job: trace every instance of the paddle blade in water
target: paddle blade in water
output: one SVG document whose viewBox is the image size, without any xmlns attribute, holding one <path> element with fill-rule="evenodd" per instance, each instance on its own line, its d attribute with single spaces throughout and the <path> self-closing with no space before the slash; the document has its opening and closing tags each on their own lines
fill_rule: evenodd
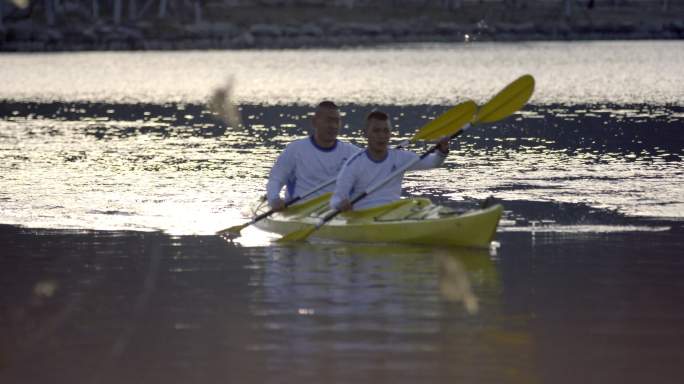
<svg viewBox="0 0 684 384">
<path fill-rule="evenodd" d="M 472 101 L 468 100 L 455 106 L 444 113 L 421 128 L 411 140 L 415 142 L 419 140 L 437 140 L 445 136 L 449 136 L 457 132 L 463 126 L 472 120 L 478 106 Z"/>
<path fill-rule="evenodd" d="M 307 239 L 310 235 L 312 233 L 318 228 L 312 225 L 300 230 L 292 232 L 280 238 L 275 242 L 281 243 L 285 243 L 303 241 Z"/>
<path fill-rule="evenodd" d="M 509 116 L 524 106 L 530 98 L 534 90 L 535 82 L 534 78 L 530 75 L 524 75 L 519 78 L 507 86 L 479 109 L 476 116 L 475 123 L 488 123 L 497 121 Z"/>
</svg>

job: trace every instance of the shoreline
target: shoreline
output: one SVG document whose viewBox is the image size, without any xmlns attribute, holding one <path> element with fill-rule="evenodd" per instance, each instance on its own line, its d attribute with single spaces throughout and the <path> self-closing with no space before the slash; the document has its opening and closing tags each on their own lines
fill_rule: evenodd
<svg viewBox="0 0 684 384">
<path fill-rule="evenodd" d="M 0 52 L 59 52 L 82 51 L 159 51 L 196 50 L 305 49 L 371 47 L 395 44 L 426 43 L 524 42 L 551 41 L 597 41 L 680 40 L 684 38 L 684 22 L 677 24 L 669 24 L 659 28 L 626 24 L 618 25 L 565 25 L 547 26 L 530 23 L 522 24 L 496 24 L 483 28 L 477 25 L 464 25 L 452 24 L 438 25 L 431 29 L 422 29 L 421 33 L 410 33 L 390 27 L 377 29 L 365 24 L 336 28 L 326 33 L 321 28 L 316 32 L 300 31 L 294 35 L 286 33 L 278 26 L 255 25 L 247 29 L 228 32 L 214 32 L 211 25 L 203 26 L 201 32 L 189 32 L 185 35 L 147 38 L 142 30 L 127 27 L 109 28 L 104 26 L 97 32 L 91 32 L 87 35 L 74 36 L 55 28 L 38 29 L 24 38 L 0 41 Z"/>
<path fill-rule="evenodd" d="M 603 3 L 589 6 L 576 3 L 570 10 L 541 0 L 531 0 L 514 6 L 502 4 L 465 2 L 459 8 L 446 8 L 435 5 L 394 7 L 386 4 L 345 7 L 337 5 L 231 6 L 220 3 L 211 3 L 198 10 L 179 8 L 163 17 L 150 10 L 125 17 L 113 15 L 109 9 L 102 9 L 95 17 L 85 3 L 62 8 L 49 19 L 40 4 L 26 10 L 4 11 L 5 19 L 0 21 L 0 52 L 20 52 L 117 50 L 268 49 L 365 47 L 391 44 L 414 43 L 466 43 L 490 41 L 510 42 L 549 41 L 638 40 L 684 40 L 684 18 L 678 16 L 683 7 L 673 4 L 667 11 L 655 3 L 614 6 Z"/>
</svg>

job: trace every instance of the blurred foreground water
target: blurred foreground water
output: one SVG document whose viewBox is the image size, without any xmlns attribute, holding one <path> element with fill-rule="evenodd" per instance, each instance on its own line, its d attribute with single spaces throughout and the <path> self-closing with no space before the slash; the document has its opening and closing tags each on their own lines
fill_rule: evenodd
<svg viewBox="0 0 684 384">
<path fill-rule="evenodd" d="M 683 44 L 678 42 L 598 42 L 389 47 L 373 50 L 46 54 L 0 55 L 0 221 L 0 349 L 0 383 L 245 382 L 359 382 L 608 383 L 679 382 L 682 353 L 682 219 L 684 215 L 684 145 Z M 341 137 L 363 146 L 360 131 L 365 113 L 376 107 L 390 112 L 397 142 L 466 96 L 482 102 L 519 75 L 529 72 L 537 77 L 537 91 L 530 105 L 501 123 L 473 128 L 457 139 L 444 167 L 407 175 L 405 194 L 424 196 L 458 209 L 474 208 L 490 194 L 502 201 L 506 209 L 495 242 L 489 250 L 314 243 L 290 247 L 273 246 L 273 236 L 251 228 L 234 245 L 210 234 L 246 220 L 251 203 L 263 192 L 270 164 L 289 141 L 307 135 L 310 105 L 328 97 L 342 104 L 344 127 Z M 232 74 L 243 124 L 226 124 L 208 110 L 204 101 Z"/>
<path fill-rule="evenodd" d="M 292 247 L 237 247 L 214 237 L 173 237 L 156 233 L 131 233 L 36 231 L 3 228 L 0 237 L 4 251 L 0 259 L 0 309 L 0 379 L 6 383 L 77 382 L 103 383 L 274 382 L 362 382 L 385 383 L 446 382 L 509 383 L 678 383 L 684 356 L 680 353 L 684 337 L 683 281 L 682 236 L 667 232 L 630 232 L 576 235 L 500 233 L 500 251 L 378 245 L 304 245 Z"/>
</svg>

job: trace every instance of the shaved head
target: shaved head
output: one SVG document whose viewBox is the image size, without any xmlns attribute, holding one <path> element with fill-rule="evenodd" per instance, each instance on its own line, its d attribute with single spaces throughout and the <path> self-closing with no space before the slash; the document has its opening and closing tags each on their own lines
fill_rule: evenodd
<svg viewBox="0 0 684 384">
<path fill-rule="evenodd" d="M 314 130 L 313 136 L 316 143 L 322 147 L 327 148 L 334 146 L 336 142 L 336 138 L 341 124 L 340 114 L 338 106 L 331 101 L 324 101 L 319 103 L 312 119 L 312 123 Z"/>
<path fill-rule="evenodd" d="M 389 117 L 387 113 L 380 111 L 376 110 L 369 113 L 366 118 L 366 128 L 368 128 L 371 124 L 373 120 L 377 120 L 383 122 L 388 121 Z"/>
<path fill-rule="evenodd" d="M 340 108 L 333 102 L 328 100 L 324 100 L 326 101 L 323 101 L 318 104 L 318 108 L 323 108 L 336 109 Z"/>
<path fill-rule="evenodd" d="M 319 103 L 316 108 L 315 113 L 317 115 L 324 111 L 328 111 L 330 110 L 337 111 L 340 109 L 339 108 L 334 102 L 326 100 Z"/>
</svg>

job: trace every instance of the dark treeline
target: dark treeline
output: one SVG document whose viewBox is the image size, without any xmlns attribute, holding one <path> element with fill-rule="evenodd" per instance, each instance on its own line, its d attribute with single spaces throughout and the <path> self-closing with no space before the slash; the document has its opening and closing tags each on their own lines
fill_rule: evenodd
<svg viewBox="0 0 684 384">
<path fill-rule="evenodd" d="M 0 51 L 27 50 L 237 48 L 265 47 L 338 46 L 413 41 L 515 40 L 625 38 L 681 38 L 684 31 L 684 3 L 668 0 L 327 0 L 0 0 Z"/>
<path fill-rule="evenodd" d="M 77 20 L 82 21 L 89 21 L 93 23 L 108 22 L 117 25 L 124 23 L 148 19 L 166 19 L 172 17 L 176 19 L 188 19 L 187 15 L 194 15 L 194 22 L 201 22 L 203 8 L 210 2 L 199 0 L 54 0 L 15 0 L 11 1 L 1 0 L 5 2 L 0 8 L 3 22 L 14 21 L 21 19 L 31 19 L 52 26 L 62 22 Z"/>
<path fill-rule="evenodd" d="M 71 19 L 77 16 L 95 22 L 108 20 L 115 24 L 153 18 L 162 19 L 171 18 L 185 21 L 202 22 L 205 18 L 206 9 L 215 9 L 222 8 L 226 10 L 242 8 L 324 8 L 363 9 L 374 8 L 416 10 L 438 9 L 456 12 L 466 7 L 489 5 L 507 9 L 556 7 L 561 7 L 565 16 L 571 16 L 574 9 L 584 8 L 589 9 L 610 7 L 617 11 L 633 8 L 656 7 L 665 12 L 672 8 L 672 0 L 331 0 L 152 0 L 0 0 L 0 23 L 21 18 L 42 18 L 47 25 L 54 25 L 61 19 Z"/>
</svg>

